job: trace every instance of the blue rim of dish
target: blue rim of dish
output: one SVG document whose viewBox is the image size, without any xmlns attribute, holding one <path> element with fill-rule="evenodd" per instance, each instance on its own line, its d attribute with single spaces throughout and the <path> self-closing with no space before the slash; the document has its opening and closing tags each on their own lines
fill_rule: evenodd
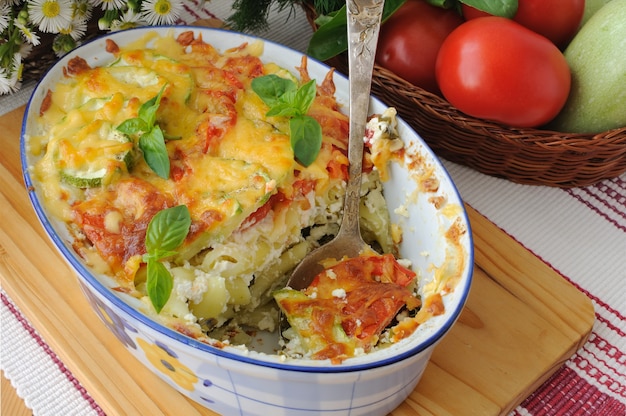
<svg viewBox="0 0 626 416">
<path fill-rule="evenodd" d="M 292 364 L 268 361 L 232 353 L 199 341 L 167 327 L 150 318 L 125 302 L 99 281 L 62 239 L 55 230 L 44 210 L 35 190 L 35 186 L 30 177 L 24 138 L 28 121 L 26 115 L 23 119 L 20 140 L 20 153 L 23 177 L 31 203 L 41 224 L 60 253 L 90 286 L 114 305 L 154 331 L 181 343 L 207 353 L 260 367 L 269 367 L 286 371 L 313 373 L 339 373 L 359 371 L 385 366 L 404 360 L 421 352 L 439 341 L 454 324 L 467 300 L 473 278 L 474 251 L 472 231 L 466 209 L 462 206 L 461 216 L 465 222 L 469 238 L 468 251 L 468 274 L 464 287 L 455 289 L 463 292 L 456 307 L 442 326 L 425 340 L 416 346 L 396 355 L 372 362 L 354 364 L 321 366 Z M 107 38 L 123 37 L 123 33 L 131 31 L 178 30 L 192 30 L 197 32 L 226 34 L 230 36 L 262 41 L 273 46 L 302 56 L 302 53 L 280 44 L 255 36 L 221 29 L 182 25 L 175 26 L 154 26 L 134 28 L 97 37 L 76 48 L 67 56 L 74 56 L 91 44 Z M 458 200 L 462 201 L 457 188 L 445 167 L 419 135 L 414 132 L 420 143 L 434 155 L 433 161 L 452 185 L 452 190 Z M 42 84 L 38 83 L 26 106 L 25 115 L 29 114 L 34 99 Z M 41 79 L 45 79 L 49 72 L 61 65 L 63 61 L 58 61 L 48 69 Z M 330 67 L 324 63 L 309 57 L 307 59 L 330 69 Z M 415 131 L 400 118 L 399 122 L 412 131 Z M 345 75 L 336 72 L 336 76 L 347 79 Z M 371 98 L 381 103 L 375 96 Z"/>
</svg>

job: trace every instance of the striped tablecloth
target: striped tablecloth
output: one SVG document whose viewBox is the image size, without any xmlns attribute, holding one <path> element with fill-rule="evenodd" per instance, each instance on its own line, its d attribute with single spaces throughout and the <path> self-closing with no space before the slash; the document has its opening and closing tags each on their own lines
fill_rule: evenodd
<svg viewBox="0 0 626 416">
<path fill-rule="evenodd" d="M 593 302 L 596 313 L 596 322 L 589 340 L 566 364 L 511 413 L 516 416 L 565 415 L 626 416 L 626 174 L 585 188 L 563 189 L 515 184 L 505 180 L 489 177 L 462 166 L 444 161 L 464 200 L 518 241 L 588 296 Z M 104 415 L 103 411 L 42 338 L 4 291 L 0 291 L 1 301 L 1 368 L 35 415 Z M 270 19 L 270 29 L 261 36 L 303 51 L 312 32 L 300 9 L 288 10 L 273 12 Z M 202 6 L 194 3 L 187 7 L 184 21 L 189 22 L 212 17 L 223 18 L 229 15 L 232 2 L 214 0 Z M 33 87 L 26 84 L 20 92 L 9 97 L 0 97 L 0 115 L 25 104 Z"/>
</svg>

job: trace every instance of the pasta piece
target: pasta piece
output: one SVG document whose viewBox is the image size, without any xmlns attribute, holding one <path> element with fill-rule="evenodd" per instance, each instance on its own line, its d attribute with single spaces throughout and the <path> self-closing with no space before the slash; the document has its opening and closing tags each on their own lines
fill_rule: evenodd
<svg viewBox="0 0 626 416">
<path fill-rule="evenodd" d="M 220 316 L 226 311 L 228 302 L 230 299 L 230 294 L 227 289 L 225 279 L 218 275 L 209 275 L 205 281 L 207 286 L 205 293 L 200 302 L 195 303 L 193 302 L 190 303 L 190 309 L 198 319 L 203 319 L 214 318 L 219 321 Z"/>
</svg>

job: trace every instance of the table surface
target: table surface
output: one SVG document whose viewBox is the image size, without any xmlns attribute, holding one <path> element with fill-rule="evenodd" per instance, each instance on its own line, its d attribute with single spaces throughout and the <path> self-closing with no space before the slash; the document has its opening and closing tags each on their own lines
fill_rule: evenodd
<svg viewBox="0 0 626 416">
<path fill-rule="evenodd" d="M 626 174 L 588 187 L 567 189 L 517 184 L 481 174 L 463 166 L 444 161 L 446 167 L 456 183 L 464 200 L 542 260 L 591 299 L 595 307 L 596 319 L 590 339 L 557 372 L 514 410 L 511 415 L 626 415 Z M 1 291 L 1 320 L 2 328 L 0 366 L 3 374 L 35 415 L 91 415 L 104 414 L 100 408 L 5 292 Z M 295 9 L 270 14 L 270 28 L 262 36 L 301 51 L 305 50 L 311 31 L 302 12 Z M 211 17 L 223 18 L 229 15 L 230 1 L 213 0 L 202 9 L 197 8 L 184 17 L 185 21 Z M 0 97 L 0 116 L 26 103 L 33 86 L 26 84 L 18 94 Z M 2 414 L 20 415 L 30 413 L 12 399 L 9 383 L 2 379 Z"/>
</svg>

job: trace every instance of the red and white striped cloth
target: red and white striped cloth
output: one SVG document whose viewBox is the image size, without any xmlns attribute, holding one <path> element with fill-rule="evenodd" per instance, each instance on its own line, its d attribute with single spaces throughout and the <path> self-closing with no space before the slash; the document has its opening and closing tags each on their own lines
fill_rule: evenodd
<svg viewBox="0 0 626 416">
<path fill-rule="evenodd" d="M 458 186 L 463 199 L 540 258 L 594 301 L 596 321 L 589 341 L 557 372 L 512 412 L 511 416 L 571 415 L 576 416 L 626 416 L 626 174 L 585 188 L 566 189 L 521 185 L 483 175 L 463 166 L 447 162 L 446 166 Z M 103 411 L 13 303 L 5 292 L 1 291 L 1 368 L 35 415 L 104 415 Z M 305 17 L 299 9 L 270 14 L 270 29 L 261 36 L 302 51 L 306 48 L 311 32 Z M 185 22 L 214 17 L 223 19 L 229 15 L 232 2 L 214 0 L 203 5 L 200 0 L 191 0 L 186 9 Z M 26 102 L 31 86 L 18 94 L 0 101 L 0 115 Z"/>
<path fill-rule="evenodd" d="M 513 416 L 568 415 L 626 416 L 626 174 L 588 187 L 568 189 L 560 189 L 513 184 L 503 180 L 489 177 L 448 162 L 448 168 L 466 201 L 536 255 L 591 299 L 595 308 L 596 320 L 589 340 L 571 359 L 513 412 Z"/>
</svg>

